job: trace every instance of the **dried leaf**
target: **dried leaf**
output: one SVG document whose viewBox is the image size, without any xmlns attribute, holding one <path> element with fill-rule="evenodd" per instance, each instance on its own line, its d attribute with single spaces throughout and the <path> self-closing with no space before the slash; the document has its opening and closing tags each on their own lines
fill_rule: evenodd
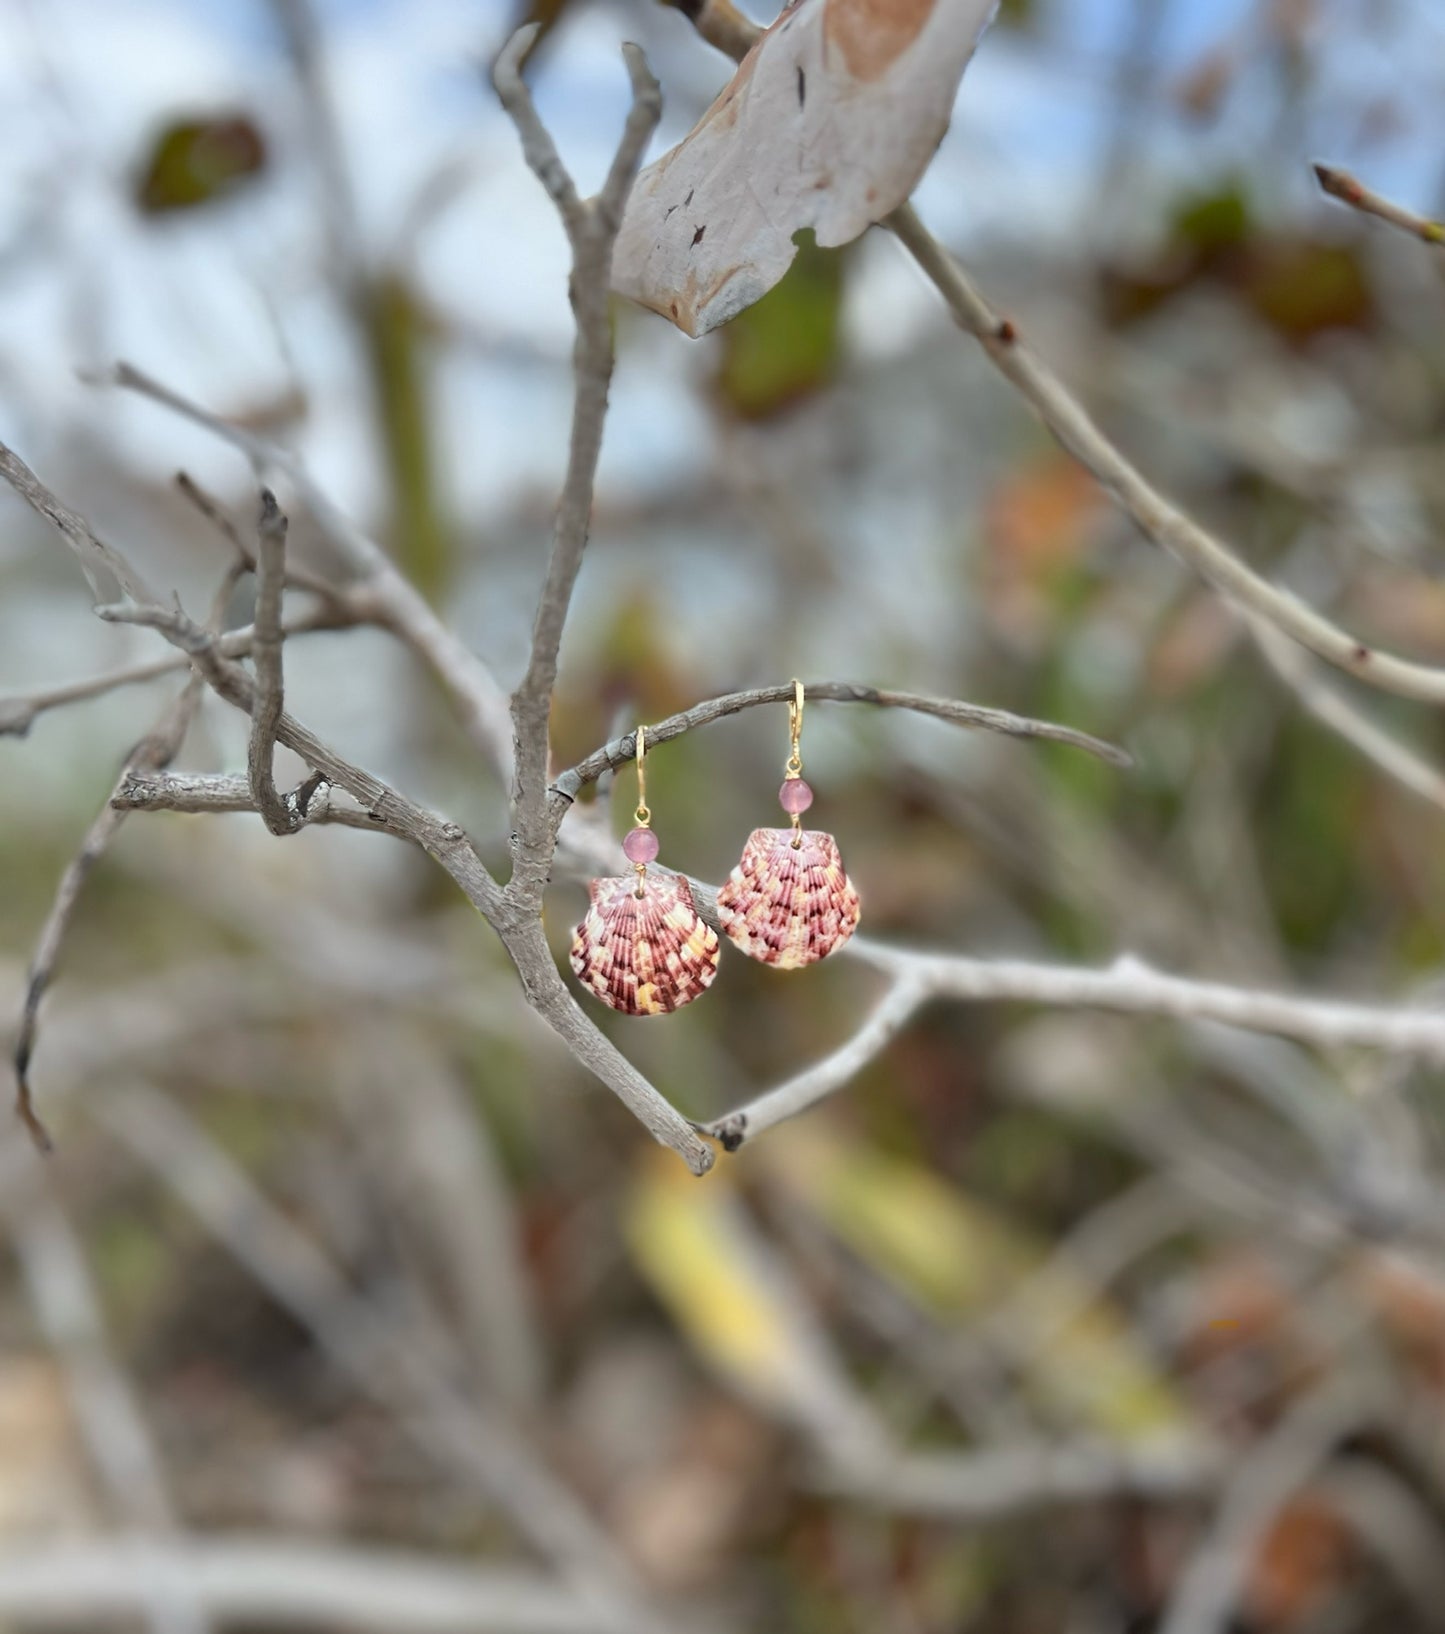
<svg viewBox="0 0 1445 1634">
<path fill-rule="evenodd" d="M 689 335 L 702 335 L 743 311 L 776 285 L 795 258 L 794 234 L 811 227 L 821 247 L 848 243 L 908 198 L 946 130 L 959 80 L 997 0 L 795 0 L 758 41 L 718 100 L 684 141 L 641 174 L 631 196 L 613 261 L 616 290 L 669 317 Z"/>
<path fill-rule="evenodd" d="M 623 1227 L 634 1262 L 697 1351 L 716 1372 L 757 1406 L 785 1419 L 809 1423 L 821 1403 L 845 1399 L 849 1390 L 837 1363 L 801 1297 L 725 1182 L 699 1186 L 680 1166 L 649 1154 L 629 1195 Z"/>
<path fill-rule="evenodd" d="M 243 113 L 176 121 L 163 129 L 153 143 L 136 186 L 136 203 L 145 214 L 159 214 L 191 209 L 224 197 L 266 168 L 266 145 L 258 126 Z"/>
<path fill-rule="evenodd" d="M 1136 1442 L 1188 1430 L 1188 1411 L 1139 1345 L 1117 1309 L 1059 1269 L 1044 1270 L 1045 1247 L 985 1204 L 968 1196 L 923 1165 L 884 1154 L 834 1133 L 798 1125 L 774 1132 L 760 1149 L 777 1184 L 815 1213 L 855 1254 L 941 1323 L 962 1323 L 992 1308 L 1032 1273 L 1032 1316 L 1049 1334 L 1048 1343 L 1030 1347 L 1025 1366 L 1032 1390 L 1043 1403 L 1119 1440 Z"/>
</svg>

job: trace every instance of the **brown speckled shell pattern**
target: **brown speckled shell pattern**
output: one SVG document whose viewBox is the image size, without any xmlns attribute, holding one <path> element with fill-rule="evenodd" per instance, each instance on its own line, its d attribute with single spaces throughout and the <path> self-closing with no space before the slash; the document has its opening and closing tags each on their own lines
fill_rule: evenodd
<svg viewBox="0 0 1445 1634">
<path fill-rule="evenodd" d="M 859 895 L 844 871 L 835 839 L 827 833 L 806 830 L 797 837 L 792 829 L 756 829 L 749 838 L 738 865 L 718 893 L 718 917 L 724 931 L 746 955 L 781 969 L 799 968 L 823 958 L 845 943 L 859 924 Z"/>
<path fill-rule="evenodd" d="M 718 971 L 719 937 L 698 915 L 687 881 L 677 876 L 644 876 L 640 898 L 636 874 L 592 880 L 589 887 L 591 906 L 575 932 L 570 953 L 571 968 L 581 983 L 601 1001 L 621 1013 L 643 1016 L 670 1013 L 705 993 Z"/>
</svg>

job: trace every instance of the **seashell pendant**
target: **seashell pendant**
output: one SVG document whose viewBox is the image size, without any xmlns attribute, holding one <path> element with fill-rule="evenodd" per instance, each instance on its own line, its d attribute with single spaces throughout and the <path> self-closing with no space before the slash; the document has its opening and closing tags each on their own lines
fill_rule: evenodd
<svg viewBox="0 0 1445 1634">
<path fill-rule="evenodd" d="M 712 984 L 719 964 L 719 940 L 714 930 L 699 918 L 687 880 L 674 876 L 658 877 L 642 873 L 596 879 L 588 885 L 592 905 L 575 931 L 570 953 L 571 969 L 583 986 L 615 1011 L 642 1016 L 669 1013 L 697 999 Z"/>
<path fill-rule="evenodd" d="M 730 939 L 748 956 L 781 969 L 799 968 L 827 956 L 847 941 L 858 925 L 861 913 L 859 895 L 844 871 L 836 840 L 829 834 L 813 830 L 760 828 L 752 832 L 737 866 L 719 892 L 717 902 L 719 922 Z"/>
</svg>

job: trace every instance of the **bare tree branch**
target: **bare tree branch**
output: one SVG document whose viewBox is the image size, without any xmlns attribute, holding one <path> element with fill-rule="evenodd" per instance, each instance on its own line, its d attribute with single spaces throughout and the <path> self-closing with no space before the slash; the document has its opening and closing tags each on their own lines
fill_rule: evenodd
<svg viewBox="0 0 1445 1634">
<path fill-rule="evenodd" d="M 1331 664 L 1383 690 L 1430 703 L 1445 703 L 1445 670 L 1402 659 L 1360 641 L 1281 588 L 1260 577 L 1223 544 L 1161 495 L 1102 433 L 1078 401 L 1024 341 L 1014 323 L 1001 317 L 977 290 L 958 262 L 932 237 L 907 204 L 888 217 L 887 224 L 941 294 L 958 324 L 980 341 L 991 362 L 1021 393 L 1062 446 L 1085 466 L 1146 537 L 1194 569 L 1239 610 L 1252 613 Z"/>
<path fill-rule="evenodd" d="M 116 809 L 153 812 L 164 811 L 195 814 L 259 814 L 248 776 L 227 774 L 164 773 L 133 769 L 124 774 L 110 800 Z M 374 813 L 329 802 L 316 802 L 307 806 L 305 823 L 348 827 L 387 835 L 417 844 L 414 834 Z"/>
<path fill-rule="evenodd" d="M 582 200 L 532 102 L 520 73 L 541 27 L 537 23 L 517 30 L 504 46 L 493 66 L 493 81 L 497 94 L 518 132 L 525 161 L 557 209 L 575 252 L 577 239 L 583 236 L 588 226 L 586 203 Z"/>
<path fill-rule="evenodd" d="M 192 680 L 127 758 L 111 797 L 92 822 L 79 849 L 62 876 L 32 957 L 20 1022 L 12 1054 L 16 1083 L 16 1112 L 39 1150 L 49 1152 L 52 1148 L 51 1138 L 34 1108 L 29 1073 L 35 1045 L 41 1004 L 63 947 L 64 940 L 86 882 L 109 848 L 127 813 L 114 804 L 115 795 L 132 774 L 162 772 L 178 752 L 193 719 L 200 695 L 199 684 Z"/>
<path fill-rule="evenodd" d="M 989 730 L 1013 736 L 1057 742 L 1081 749 L 1117 767 L 1128 768 L 1134 763 L 1126 751 L 1075 729 L 965 702 L 833 681 L 805 682 L 808 702 L 859 703 L 929 715 L 966 728 Z M 645 729 L 648 747 L 664 743 L 717 720 L 765 704 L 784 702 L 794 697 L 794 683 L 788 683 L 734 693 L 707 700 Z M 634 730 L 614 738 L 552 781 L 555 819 L 590 783 L 636 758 L 636 734 Z"/>
<path fill-rule="evenodd" d="M 261 489 L 258 520 L 257 587 L 253 657 L 255 688 L 248 752 L 248 774 L 254 801 L 270 833 L 279 836 L 290 834 L 298 827 L 297 816 L 278 792 L 274 779 L 273 764 L 277 730 L 284 708 L 284 690 L 281 625 L 287 520 L 269 489 Z"/>
<path fill-rule="evenodd" d="M 815 1488 L 887 1511 L 948 1520 L 998 1520 L 1047 1506 L 1131 1495 L 1158 1499 L 1177 1498 L 1210 1489 L 1218 1479 L 1219 1462 L 1207 1449 L 1183 1441 L 1133 1447 L 1088 1442 L 1024 1443 L 957 1453 L 904 1452 L 865 1461 L 827 1464 L 812 1482 Z"/>
<path fill-rule="evenodd" d="M 0 1614 L 28 1628 L 94 1628 L 130 1617 L 161 1587 L 190 1601 L 221 1624 L 254 1629 L 344 1628 L 358 1634 L 568 1634 L 597 1634 L 608 1626 L 585 1598 L 539 1574 L 440 1560 L 430 1554 L 345 1546 L 280 1537 L 228 1534 L 223 1538 L 187 1539 L 183 1545 L 86 1540 L 34 1543 L 0 1553 Z"/>
<path fill-rule="evenodd" d="M 535 110 L 521 75 L 521 65 L 537 30 L 533 25 L 518 31 L 499 55 L 493 74 L 497 93 L 520 134 L 525 158 L 561 214 L 572 252 L 570 291 L 576 323 L 574 358 L 575 394 L 567 468 L 558 504 L 548 565 L 536 613 L 527 670 L 512 700 L 516 766 L 513 790 L 514 870 L 509 892 L 518 904 L 536 910 L 546 885 L 554 841 L 547 808 L 550 714 L 562 636 L 589 532 L 595 480 L 615 356 L 608 308 L 613 248 L 625 203 L 646 145 L 661 116 L 661 93 L 637 46 L 623 46 L 634 99 L 603 191 L 595 199 L 581 200 Z"/>
<path fill-rule="evenodd" d="M 96 604 L 112 599 L 106 586 L 113 582 L 123 595 L 139 602 L 152 602 L 157 599 L 137 570 L 127 561 L 99 538 L 87 522 L 63 503 L 41 483 L 32 470 L 9 448 L 0 443 L 0 475 L 33 510 L 54 526 L 74 551 Z"/>
<path fill-rule="evenodd" d="M 797 1114 L 841 1088 L 877 1057 L 914 1015 L 930 994 L 926 981 L 905 972 L 895 979 L 881 1000 L 852 1037 L 830 1055 L 742 1108 L 706 1126 L 706 1132 L 733 1153 L 745 1140 Z"/>
<path fill-rule="evenodd" d="M 1401 206 L 1368 189 L 1351 174 L 1341 169 L 1316 162 L 1312 169 L 1323 192 L 1363 213 L 1375 216 L 1433 246 L 1445 245 L 1445 224 L 1420 215 Z"/>
<path fill-rule="evenodd" d="M 732 1151 L 745 1140 L 835 1092 L 880 1053 L 910 1014 L 929 999 L 1022 1003 L 1218 1022 L 1243 1029 L 1286 1037 L 1320 1048 L 1360 1047 L 1411 1056 L 1434 1065 L 1445 1065 L 1445 1013 L 1298 997 L 1163 974 L 1128 956 L 1102 970 L 911 951 L 854 937 L 843 952 L 889 973 L 894 980 L 886 998 L 848 1043 L 815 1067 L 704 1127 Z M 712 914 L 710 888 L 699 884 L 693 892 L 704 914 Z"/>
<path fill-rule="evenodd" d="M 198 709 L 203 689 L 199 677 L 193 676 L 174 702 L 128 756 L 110 798 L 93 821 L 78 852 L 63 874 L 32 960 L 13 1056 L 17 1087 L 16 1112 L 36 1145 L 43 1153 L 51 1151 L 51 1140 L 33 1105 L 29 1074 L 41 1003 L 59 957 L 67 930 L 87 879 L 112 842 L 125 817 L 127 809 L 117 804 L 116 796 L 132 775 L 163 775 L 183 744 Z M 238 558 L 229 565 L 213 598 L 209 620 L 210 632 L 218 630 L 230 597 L 247 565 Z"/>
<path fill-rule="evenodd" d="M 327 783 L 345 790 L 386 829 L 398 832 L 421 846 L 450 876 L 497 931 L 516 968 L 529 1003 L 564 1038 L 580 1061 L 616 1094 L 658 1141 L 678 1152 L 696 1174 L 705 1173 L 714 1160 L 713 1151 L 691 1125 L 591 1023 L 563 983 L 547 943 L 540 914 L 540 894 L 550 867 L 552 838 L 545 834 L 546 859 L 535 898 L 503 893 L 463 828 L 418 806 L 389 785 L 345 759 L 284 711 L 276 724 L 275 739 L 295 751 Z M 127 603 L 96 609 L 101 617 L 155 628 L 186 655 L 218 695 L 249 716 L 255 708 L 257 687 L 245 670 L 222 655 L 216 635 L 192 621 L 180 607 Z M 38 496 L 52 498 L 31 472 L 26 474 Z M 298 792 L 298 805 L 305 814 L 304 793 L 313 786 L 309 780 Z M 104 547 L 128 570 L 119 553 Z"/>
</svg>

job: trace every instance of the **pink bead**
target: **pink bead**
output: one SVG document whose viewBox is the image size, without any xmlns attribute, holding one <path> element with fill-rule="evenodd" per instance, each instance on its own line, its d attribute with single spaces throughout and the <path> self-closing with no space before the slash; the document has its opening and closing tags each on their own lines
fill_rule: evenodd
<svg viewBox="0 0 1445 1634">
<path fill-rule="evenodd" d="M 784 781 L 779 792 L 779 799 L 784 811 L 792 815 L 797 815 L 807 811 L 813 802 L 814 796 L 810 787 L 801 777 L 793 777 Z"/>
<path fill-rule="evenodd" d="M 622 845 L 623 852 L 629 861 L 635 864 L 646 864 L 655 860 L 659 853 L 660 847 L 658 838 L 649 828 L 635 827 L 626 836 Z"/>
</svg>

